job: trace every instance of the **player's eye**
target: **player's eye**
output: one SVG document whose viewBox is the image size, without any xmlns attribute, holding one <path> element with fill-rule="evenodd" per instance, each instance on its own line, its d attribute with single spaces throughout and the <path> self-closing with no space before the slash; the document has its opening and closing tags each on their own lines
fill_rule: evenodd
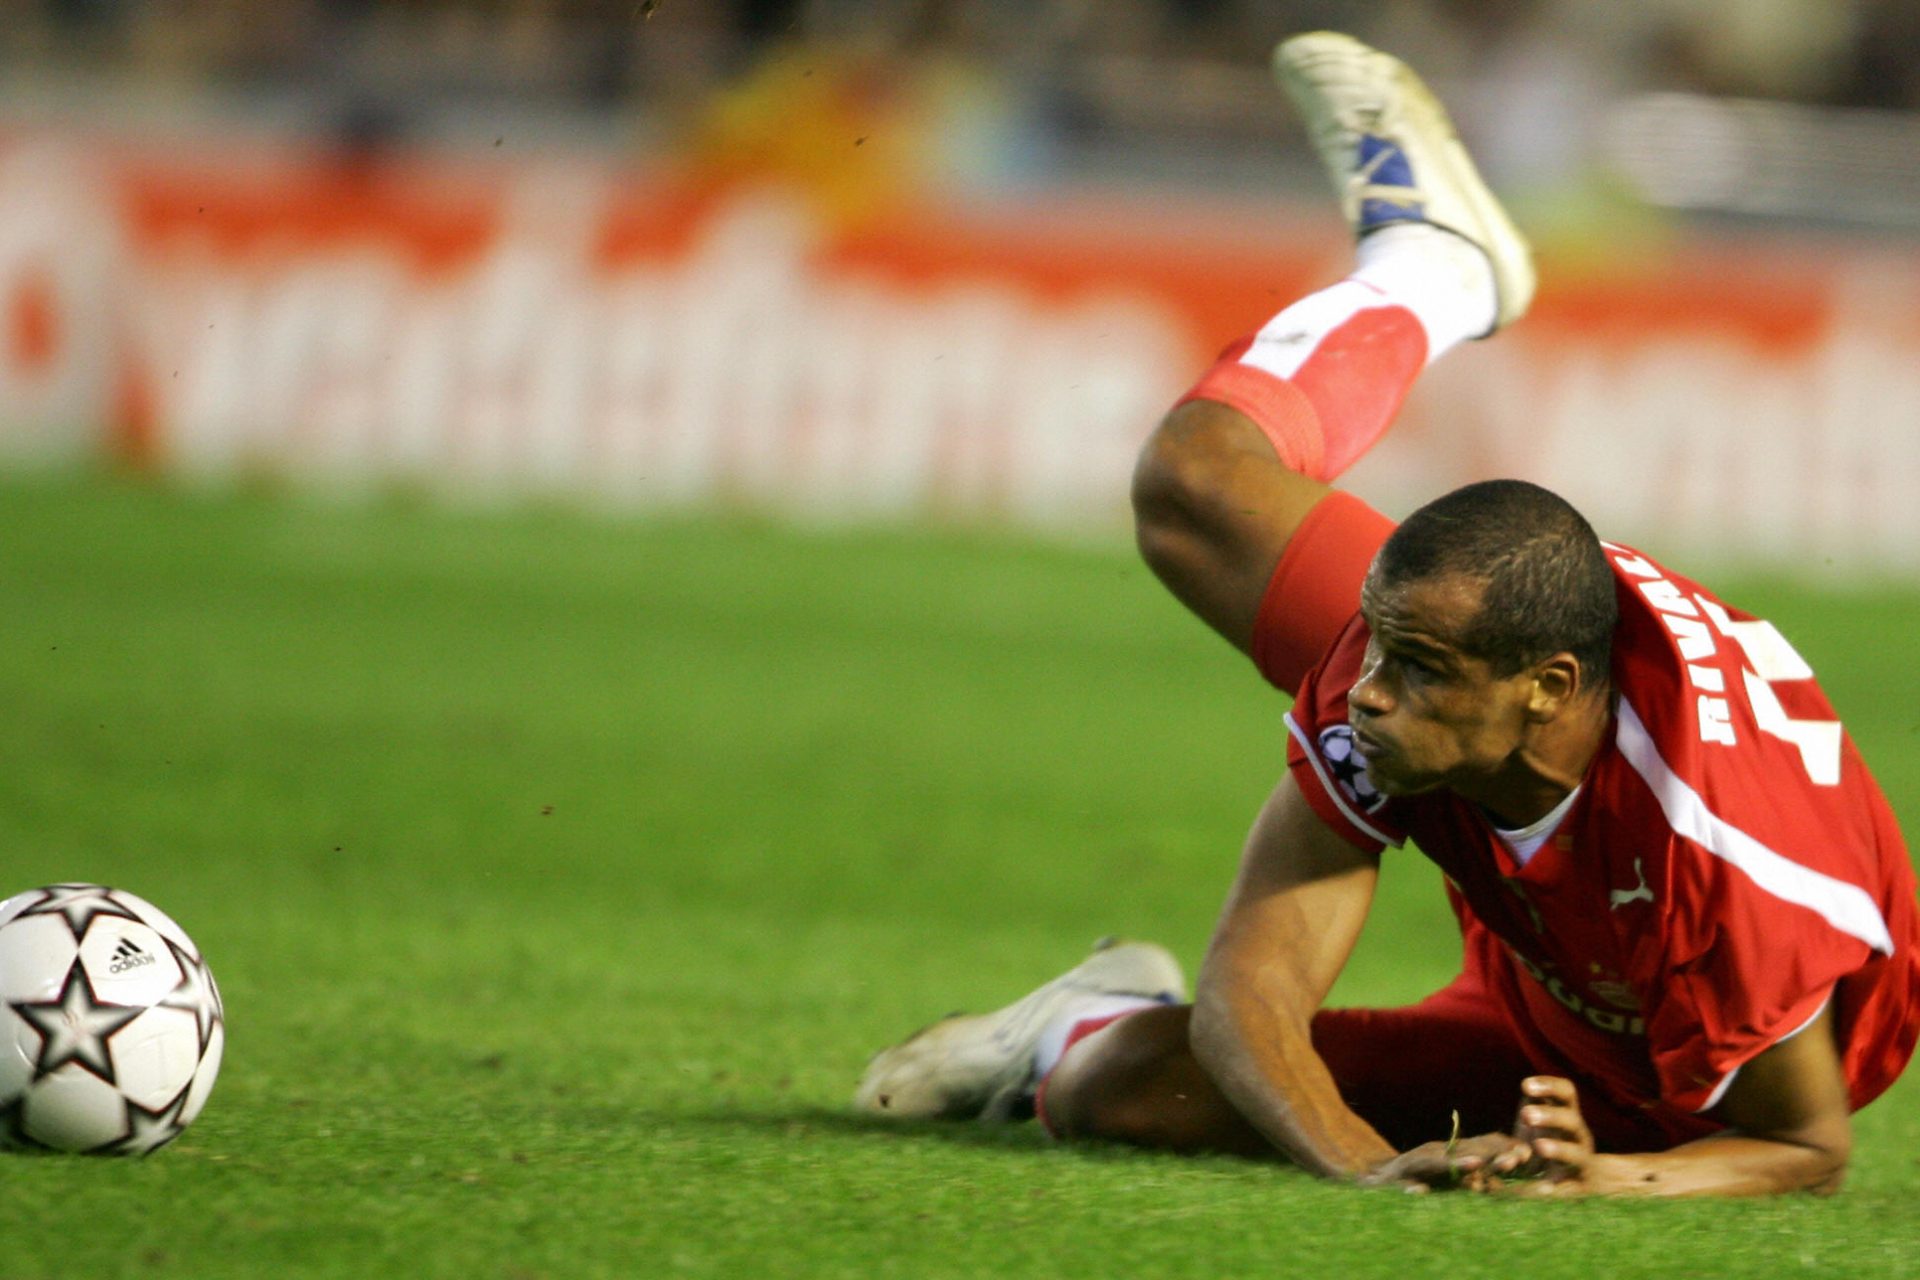
<svg viewBox="0 0 1920 1280">
<path fill-rule="evenodd" d="M 1431 677 L 1438 674 L 1437 669 L 1430 663 L 1411 654 L 1402 653 L 1395 655 L 1396 664 L 1408 671 L 1423 677 Z"/>
</svg>

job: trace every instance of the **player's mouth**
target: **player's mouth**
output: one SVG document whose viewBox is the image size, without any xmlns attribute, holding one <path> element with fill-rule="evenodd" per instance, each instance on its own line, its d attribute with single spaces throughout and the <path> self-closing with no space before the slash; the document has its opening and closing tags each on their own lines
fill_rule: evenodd
<svg viewBox="0 0 1920 1280">
<path fill-rule="evenodd" d="M 1391 746 L 1379 738 L 1356 726 L 1352 726 L 1356 746 L 1360 753 L 1370 762 L 1391 753 Z"/>
</svg>

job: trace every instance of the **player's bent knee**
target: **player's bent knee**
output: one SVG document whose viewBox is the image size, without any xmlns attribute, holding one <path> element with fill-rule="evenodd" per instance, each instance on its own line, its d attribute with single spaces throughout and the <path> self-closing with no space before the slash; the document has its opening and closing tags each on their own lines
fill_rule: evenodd
<svg viewBox="0 0 1920 1280">
<path fill-rule="evenodd" d="M 1114 1022 L 1073 1045 L 1057 1065 L 1046 1083 L 1045 1107 L 1048 1125 L 1059 1137 L 1128 1140 L 1127 1133 L 1140 1119 L 1137 1096 L 1153 1075 L 1153 1063 L 1171 1053 L 1185 1052 L 1185 1009 L 1147 1009 Z"/>
<path fill-rule="evenodd" d="M 1239 460 L 1249 445 L 1245 432 L 1254 428 L 1230 409 L 1202 401 L 1178 406 L 1163 419 L 1138 456 L 1130 493 L 1136 522 L 1143 535 L 1166 532 L 1204 520 L 1222 500 Z"/>
<path fill-rule="evenodd" d="M 1235 427 L 1222 407 L 1197 402 L 1177 407 L 1163 421 L 1140 453 L 1133 477 L 1131 493 L 1137 545 L 1146 564 L 1185 599 L 1220 572 L 1223 561 L 1235 555 L 1232 522 L 1225 507 L 1233 483 L 1238 449 L 1232 439 Z"/>
<path fill-rule="evenodd" d="M 1145 1011 L 1124 1019 L 1075 1046 L 1048 1080 L 1045 1108 L 1050 1129 L 1062 1139 L 1100 1140 L 1181 1151 L 1223 1151 L 1258 1155 L 1268 1150 L 1218 1094 L 1192 1057 L 1186 1039 L 1188 1008 L 1177 1006 Z"/>
<path fill-rule="evenodd" d="M 1216 559 L 1232 570 L 1248 563 L 1269 567 L 1300 518 L 1329 491 L 1325 485 L 1285 468 L 1262 431 L 1247 416 L 1223 404 L 1201 400 L 1178 405 L 1163 420 L 1140 452 L 1132 480 L 1131 497 L 1139 545 L 1149 564 L 1163 573 L 1193 569 L 1190 561 Z"/>
</svg>

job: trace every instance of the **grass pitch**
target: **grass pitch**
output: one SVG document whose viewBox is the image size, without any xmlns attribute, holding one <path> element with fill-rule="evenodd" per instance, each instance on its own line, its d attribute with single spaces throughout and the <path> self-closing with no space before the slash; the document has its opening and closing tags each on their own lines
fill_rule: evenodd
<svg viewBox="0 0 1920 1280">
<path fill-rule="evenodd" d="M 627 524 L 538 513 L 499 516 L 180 494 L 97 478 L 1 484 L 0 894 L 56 880 L 103 880 L 147 896 L 182 921 L 206 951 L 227 997 L 230 1038 L 222 1077 L 197 1127 L 146 1162 L 0 1156 L 0 1277 L 568 1276 L 1892 1276 L 1919 1272 L 1920 1075 L 1862 1115 L 1852 1185 L 1835 1201 L 1540 1206 L 1349 1191 L 1277 1167 L 1049 1145 L 1031 1128 L 870 1125 L 844 1106 L 868 1053 L 948 1008 L 996 1006 L 1076 959 L 1103 932 L 1155 937 L 1197 962 L 1247 823 L 1282 762 L 1281 703 L 1168 599 L 1123 548 L 1059 551 L 989 534 L 788 532 L 725 520 Z M 1920 813 L 1920 700 L 1908 685 L 1920 644 L 1920 591 L 1910 585 L 1836 596 L 1753 582 L 1726 593 L 1776 619 L 1813 663 L 1909 823 Z M 1457 952 L 1432 873 L 1411 853 L 1392 858 L 1372 926 L 1339 996 L 1350 1001 L 1408 1001 L 1448 978 Z"/>
</svg>

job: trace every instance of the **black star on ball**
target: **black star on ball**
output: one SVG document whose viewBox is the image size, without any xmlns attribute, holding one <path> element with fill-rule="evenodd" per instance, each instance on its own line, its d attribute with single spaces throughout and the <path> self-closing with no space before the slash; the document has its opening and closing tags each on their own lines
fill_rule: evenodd
<svg viewBox="0 0 1920 1280">
<path fill-rule="evenodd" d="M 162 1007 L 181 1009 L 192 1013 L 196 1020 L 200 1050 L 204 1052 L 208 1044 L 213 1026 L 222 1017 L 222 1005 L 210 971 L 205 962 L 168 939 L 167 944 L 181 971 L 181 979 L 160 1003 Z"/>
<path fill-rule="evenodd" d="M 144 1012 L 144 1008 L 99 1003 L 85 975 L 83 964 L 77 958 L 70 968 L 58 1000 L 50 1002 L 14 1002 L 11 1007 L 42 1036 L 42 1043 L 35 1067 L 36 1077 L 42 1077 L 73 1061 L 112 1085 L 117 1083 L 107 1043 L 116 1032 Z"/>
<path fill-rule="evenodd" d="M 129 1128 L 126 1136 L 107 1145 L 105 1149 L 115 1154 L 147 1155 L 168 1143 L 186 1127 L 180 1121 L 191 1089 L 191 1083 L 183 1087 L 173 1100 L 158 1109 L 149 1109 L 129 1099 L 127 1109 Z"/>
<path fill-rule="evenodd" d="M 40 901 L 20 912 L 21 917 L 58 914 L 64 917 L 75 940 L 83 940 L 93 919 L 102 915 L 138 921 L 138 917 L 111 897 L 109 890 L 95 884 L 61 884 L 48 887 L 41 891 L 45 895 Z"/>
</svg>

